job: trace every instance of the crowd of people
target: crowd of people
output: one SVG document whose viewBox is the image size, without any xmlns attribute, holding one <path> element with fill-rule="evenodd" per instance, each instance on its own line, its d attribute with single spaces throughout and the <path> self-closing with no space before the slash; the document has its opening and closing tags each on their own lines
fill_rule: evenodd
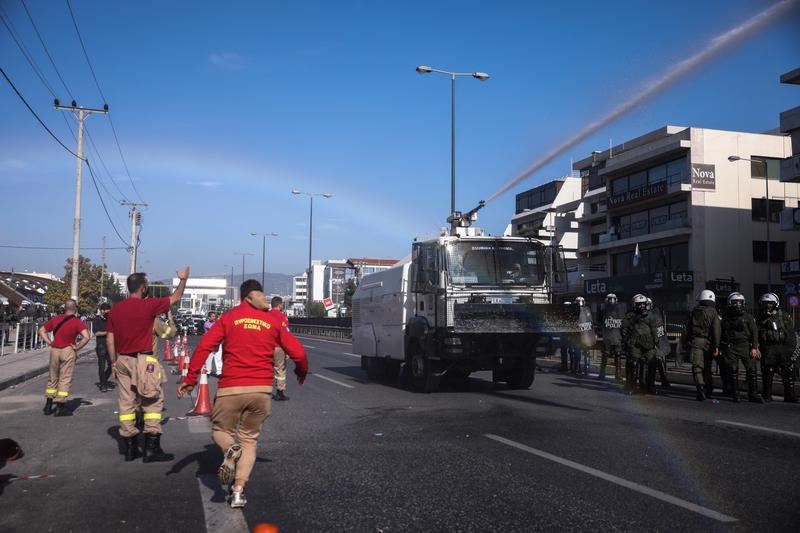
<svg viewBox="0 0 800 533">
<path fill-rule="evenodd" d="M 702 401 L 714 397 L 713 364 L 717 363 L 722 384 L 722 395 L 736 402 L 740 401 L 740 368 L 744 368 L 744 379 L 747 389 L 747 399 L 754 403 L 772 402 L 774 375 L 779 374 L 782 379 L 784 402 L 798 403 L 794 387 L 798 344 L 793 322 L 790 316 L 781 309 L 778 296 L 772 292 L 761 295 L 756 316 L 748 312 L 745 297 L 739 292 L 732 293 L 718 311 L 715 292 L 704 289 L 698 296 L 696 305 L 687 316 L 684 340 L 688 353 L 697 400 Z M 583 297 L 576 298 L 574 303 L 578 308 L 578 332 L 562 337 L 561 370 L 589 374 L 591 362 L 589 349 L 597 343 L 597 331 L 602 335 L 602 352 L 598 379 L 605 380 L 609 359 L 613 360 L 616 380 L 623 381 L 626 394 L 657 394 L 656 379 L 665 387 L 670 387 L 666 369 L 666 356 L 671 351 L 661 313 L 654 312 L 652 299 L 637 293 L 632 299 L 632 310 L 624 312 L 615 294 L 611 293 L 606 296 L 600 320 L 595 321 Z M 759 368 L 761 372 L 761 391 L 757 390 Z M 622 372 L 624 358 L 624 378 Z"/>
<path fill-rule="evenodd" d="M 211 415 L 213 439 L 224 455 L 218 473 L 221 483 L 229 488 L 229 504 L 240 509 L 246 504 L 244 490 L 255 462 L 257 441 L 263 422 L 270 414 L 274 383 L 276 400 L 289 400 L 285 394 L 287 358 L 294 361 L 297 380 L 302 385 L 308 372 L 308 362 L 303 345 L 288 331 L 288 317 L 281 312 L 282 300 L 278 297 L 268 302 L 260 282 L 248 279 L 240 286 L 241 303 L 220 317 L 210 313 L 205 325 L 205 333 L 191 357 L 187 374 L 182 379 L 177 395 L 179 399 L 193 390 L 201 372 L 210 369 L 219 379 Z M 109 391 L 112 376 L 116 380 L 119 406 L 119 430 L 125 462 L 141 458 L 144 463 L 173 461 L 175 457 L 161 448 L 165 371 L 157 356 L 157 339 L 175 336 L 176 330 L 170 315 L 170 307 L 180 301 L 190 272 L 188 267 L 177 273 L 179 285 L 169 297 L 148 298 L 149 286 L 145 273 L 134 273 L 127 278 L 128 298 L 112 306 L 102 304 L 93 322 L 101 392 Z M 45 391 L 44 415 L 65 416 L 78 351 L 89 342 L 92 335 L 78 316 L 77 301 L 70 299 L 65 304 L 64 313 L 54 317 L 40 327 L 39 334 L 50 347 L 50 375 Z M 143 432 L 143 444 L 140 448 L 139 436 Z"/>
</svg>

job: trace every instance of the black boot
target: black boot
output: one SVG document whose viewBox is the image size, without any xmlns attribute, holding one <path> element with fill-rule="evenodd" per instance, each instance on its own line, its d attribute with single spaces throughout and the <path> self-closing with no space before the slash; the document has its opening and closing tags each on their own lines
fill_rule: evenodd
<svg viewBox="0 0 800 533">
<path fill-rule="evenodd" d="M 765 367 L 762 372 L 762 399 L 766 402 L 772 402 L 772 387 L 773 381 L 774 369 L 770 367 Z"/>
<path fill-rule="evenodd" d="M 696 389 L 696 400 L 699 401 L 703 401 L 706 399 L 705 390 L 703 386 L 697 384 Z"/>
<path fill-rule="evenodd" d="M 730 390 L 732 401 L 737 404 L 740 400 L 739 391 L 738 372 L 730 372 L 729 376 L 731 388 L 731 392 Z"/>
<path fill-rule="evenodd" d="M 755 373 L 748 373 L 746 377 L 748 389 L 748 401 L 754 403 L 758 403 L 763 404 L 764 402 L 763 398 L 758 394 L 757 387 L 757 377 Z"/>
<path fill-rule="evenodd" d="M 46 398 L 46 403 L 43 409 L 43 413 L 44 415 L 48 415 L 52 414 L 53 410 L 53 399 L 51 398 Z"/>
<path fill-rule="evenodd" d="M 58 417 L 65 416 L 69 416 L 70 413 L 66 407 L 65 403 L 55 403 L 56 406 L 54 410 L 54 416 Z"/>
<path fill-rule="evenodd" d="M 636 364 L 633 360 L 627 359 L 625 367 L 626 381 L 624 387 L 625 392 L 628 394 L 633 394 L 635 389 L 635 384 L 637 372 Z"/>
<path fill-rule="evenodd" d="M 649 362 L 644 359 L 640 359 L 638 363 L 638 381 L 639 393 L 644 395 L 647 390 L 648 386 L 647 382 Z"/>
<path fill-rule="evenodd" d="M 794 374 L 794 369 L 792 365 L 783 367 L 782 377 L 784 392 L 784 402 L 791 403 L 799 403 L 794 390 L 795 381 Z"/>
<path fill-rule="evenodd" d="M 174 460 L 174 455 L 166 453 L 160 448 L 160 442 L 161 434 L 145 433 L 145 441 L 143 461 L 144 463 L 155 462 L 165 462 Z"/>
<path fill-rule="evenodd" d="M 654 395 L 658 395 L 655 385 L 656 376 L 658 359 L 654 359 L 648 362 L 646 370 L 646 390 L 648 394 Z"/>
<path fill-rule="evenodd" d="M 659 358 L 657 360 L 657 369 L 662 387 L 666 388 L 670 388 L 671 384 L 668 379 L 667 375 L 665 359 Z"/>
<path fill-rule="evenodd" d="M 141 451 L 138 445 L 138 435 L 124 438 L 125 461 L 129 462 L 141 457 Z"/>
</svg>

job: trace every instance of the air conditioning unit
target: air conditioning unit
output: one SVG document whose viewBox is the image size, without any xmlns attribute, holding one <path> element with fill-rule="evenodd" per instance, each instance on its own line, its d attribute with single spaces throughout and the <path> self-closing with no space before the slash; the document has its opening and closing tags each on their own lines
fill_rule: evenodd
<svg viewBox="0 0 800 533">
<path fill-rule="evenodd" d="M 800 181 L 800 153 L 782 161 L 781 162 L 781 181 L 792 182 Z"/>
</svg>

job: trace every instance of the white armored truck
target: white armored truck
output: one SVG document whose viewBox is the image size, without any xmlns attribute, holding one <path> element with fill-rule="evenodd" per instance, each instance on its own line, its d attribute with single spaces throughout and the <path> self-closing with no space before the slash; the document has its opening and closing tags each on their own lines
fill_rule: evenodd
<svg viewBox="0 0 800 533">
<path fill-rule="evenodd" d="M 550 350 L 553 336 L 579 331 L 573 306 L 555 305 L 552 300 L 553 286 L 566 281 L 561 251 L 532 238 L 491 236 L 469 225 L 480 206 L 465 215 L 455 214 L 459 222 L 437 238 L 413 243 L 411 256 L 387 270 L 364 276 L 352 297 L 352 333 L 353 353 L 361 356 L 361 365 L 371 379 L 391 378 L 398 375 L 409 378 L 414 388 L 425 393 L 436 390 L 442 377 L 464 380 L 473 372 L 491 369 L 494 381 L 505 381 L 511 388 L 528 389 L 534 380 L 536 356 Z"/>
</svg>

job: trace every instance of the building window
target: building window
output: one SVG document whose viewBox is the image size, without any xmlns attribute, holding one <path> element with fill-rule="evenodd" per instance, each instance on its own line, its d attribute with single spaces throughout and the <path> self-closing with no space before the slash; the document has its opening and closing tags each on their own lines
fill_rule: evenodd
<svg viewBox="0 0 800 533">
<path fill-rule="evenodd" d="M 754 156 L 751 156 L 751 174 L 752 178 L 758 178 L 763 179 L 765 176 L 765 167 L 766 169 L 766 174 L 770 180 L 780 180 L 780 159 Z"/>
<path fill-rule="evenodd" d="M 767 220 L 767 214 L 766 210 L 767 206 L 767 201 L 763 198 L 753 198 L 751 200 L 752 220 L 764 222 Z M 784 208 L 785 202 L 781 200 L 769 200 L 770 222 L 777 223 L 780 219 L 780 213 Z"/>
<path fill-rule="evenodd" d="M 652 273 L 659 272 L 689 270 L 689 252 L 688 243 L 680 243 L 672 245 L 663 246 L 640 250 L 640 258 L 638 266 L 634 267 L 633 262 L 633 252 L 626 252 L 612 255 L 613 275 L 623 275 L 639 273 Z"/>
<path fill-rule="evenodd" d="M 678 183 L 688 183 L 688 178 L 686 158 L 684 157 L 667 163 L 667 179 L 669 186 Z"/>
<path fill-rule="evenodd" d="M 772 264 L 785 261 L 786 241 L 770 241 L 770 260 Z M 753 261 L 757 263 L 767 263 L 767 241 L 753 241 L 752 243 Z"/>
<path fill-rule="evenodd" d="M 618 229 L 620 239 L 628 238 L 683 227 L 688 224 L 688 201 L 681 201 L 675 203 L 627 215 L 621 216 L 613 221 Z"/>
<path fill-rule="evenodd" d="M 681 158 L 634 173 L 628 176 L 623 176 L 610 180 L 611 189 L 610 194 L 615 195 L 649 184 L 653 184 L 666 181 L 670 185 L 678 183 L 688 183 L 688 177 L 686 156 Z"/>
<path fill-rule="evenodd" d="M 661 182 L 666 181 L 667 177 L 667 165 L 663 164 L 649 169 L 648 174 L 648 183 L 653 184 Z"/>
</svg>

